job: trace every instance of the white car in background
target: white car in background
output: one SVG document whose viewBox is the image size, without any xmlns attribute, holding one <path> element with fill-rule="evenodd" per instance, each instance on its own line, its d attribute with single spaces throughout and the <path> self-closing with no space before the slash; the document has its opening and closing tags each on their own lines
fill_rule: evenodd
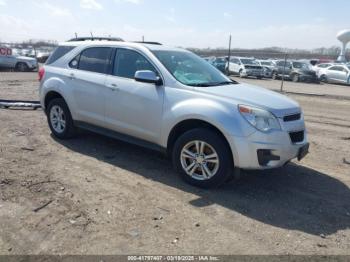
<svg viewBox="0 0 350 262">
<path fill-rule="evenodd" d="M 327 83 L 337 83 L 350 85 L 350 65 L 342 64 L 334 64 L 334 65 L 327 68 L 321 69 L 319 72 L 319 77 L 320 81 Z"/>
<path fill-rule="evenodd" d="M 263 67 L 257 62 L 255 58 L 239 57 L 231 57 L 229 62 L 228 63 L 228 70 L 230 74 L 237 74 L 241 77 L 246 77 L 253 76 L 259 79 L 263 78 L 264 72 Z"/>
<path fill-rule="evenodd" d="M 331 66 L 335 64 L 332 63 L 320 63 L 322 64 L 318 64 L 313 67 L 313 68 L 316 73 L 318 77 L 319 79 L 320 77 L 319 72 L 323 69 L 329 68 Z"/>
</svg>

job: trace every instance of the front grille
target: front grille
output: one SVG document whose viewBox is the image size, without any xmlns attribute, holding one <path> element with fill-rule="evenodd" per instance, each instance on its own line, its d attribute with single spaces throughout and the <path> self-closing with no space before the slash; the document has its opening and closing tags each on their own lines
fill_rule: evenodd
<svg viewBox="0 0 350 262">
<path fill-rule="evenodd" d="M 299 120 L 301 117 L 301 113 L 296 114 L 290 115 L 283 117 L 284 122 L 287 122 Z"/>
<path fill-rule="evenodd" d="M 293 142 L 291 143 L 298 143 L 303 141 L 304 139 L 304 131 L 300 131 L 296 132 L 291 132 L 289 133 L 291 141 Z"/>
</svg>

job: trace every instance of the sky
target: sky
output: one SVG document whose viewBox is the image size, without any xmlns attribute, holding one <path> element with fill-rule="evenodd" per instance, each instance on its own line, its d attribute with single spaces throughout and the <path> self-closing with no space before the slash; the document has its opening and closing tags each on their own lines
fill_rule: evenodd
<svg viewBox="0 0 350 262">
<path fill-rule="evenodd" d="M 7 42 L 19 41 L 31 39 L 46 39 L 62 41 L 72 38 L 76 32 L 79 36 L 89 36 L 91 31 L 95 36 L 117 36 L 127 40 L 141 40 L 143 35 L 146 41 L 157 41 L 173 46 L 206 48 L 227 47 L 229 35 L 232 34 L 232 48 L 259 48 L 276 46 L 288 48 L 297 48 L 308 49 L 340 45 L 336 37 L 337 32 L 343 29 L 350 28 L 350 0 L 264 0 L 130 0 L 0 0 L 0 41 Z"/>
</svg>

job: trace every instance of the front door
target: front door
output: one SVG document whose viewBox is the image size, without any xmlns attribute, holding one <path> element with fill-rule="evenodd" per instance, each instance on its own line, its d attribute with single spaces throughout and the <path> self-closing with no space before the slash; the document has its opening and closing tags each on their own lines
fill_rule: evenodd
<svg viewBox="0 0 350 262">
<path fill-rule="evenodd" d="M 149 61 L 145 56 L 134 50 L 129 49 L 119 48 L 116 53 L 114 61 L 114 65 L 112 75 L 108 76 L 106 80 L 106 112 L 105 116 L 106 122 L 109 128 L 121 133 L 136 137 L 151 142 L 156 143 L 159 141 L 161 128 L 164 91 L 164 87 L 149 83 L 138 82 L 134 80 L 135 72 L 141 70 L 149 70 L 153 71 L 159 75 L 158 71 Z"/>
</svg>

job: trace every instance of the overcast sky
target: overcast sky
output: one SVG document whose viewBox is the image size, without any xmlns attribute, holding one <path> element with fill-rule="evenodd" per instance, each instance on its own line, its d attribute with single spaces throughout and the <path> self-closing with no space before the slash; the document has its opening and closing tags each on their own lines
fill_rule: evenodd
<svg viewBox="0 0 350 262">
<path fill-rule="evenodd" d="M 128 40 L 141 40 L 143 34 L 146 40 L 159 41 L 172 46 L 195 47 L 222 47 L 227 46 L 229 33 L 233 36 L 233 47 L 246 48 L 255 48 L 276 46 L 294 48 L 304 48 L 308 49 L 325 46 L 340 45 L 335 36 L 339 30 L 350 28 L 350 0 L 344 0 L 271 0 L 265 1 L 257 0 L 158 0 L 0 0 L 0 41 L 18 41 L 32 39 L 49 39 L 63 41 L 73 37 L 75 32 L 80 36 L 90 35 L 90 31 L 99 36 L 118 36 Z"/>
</svg>

